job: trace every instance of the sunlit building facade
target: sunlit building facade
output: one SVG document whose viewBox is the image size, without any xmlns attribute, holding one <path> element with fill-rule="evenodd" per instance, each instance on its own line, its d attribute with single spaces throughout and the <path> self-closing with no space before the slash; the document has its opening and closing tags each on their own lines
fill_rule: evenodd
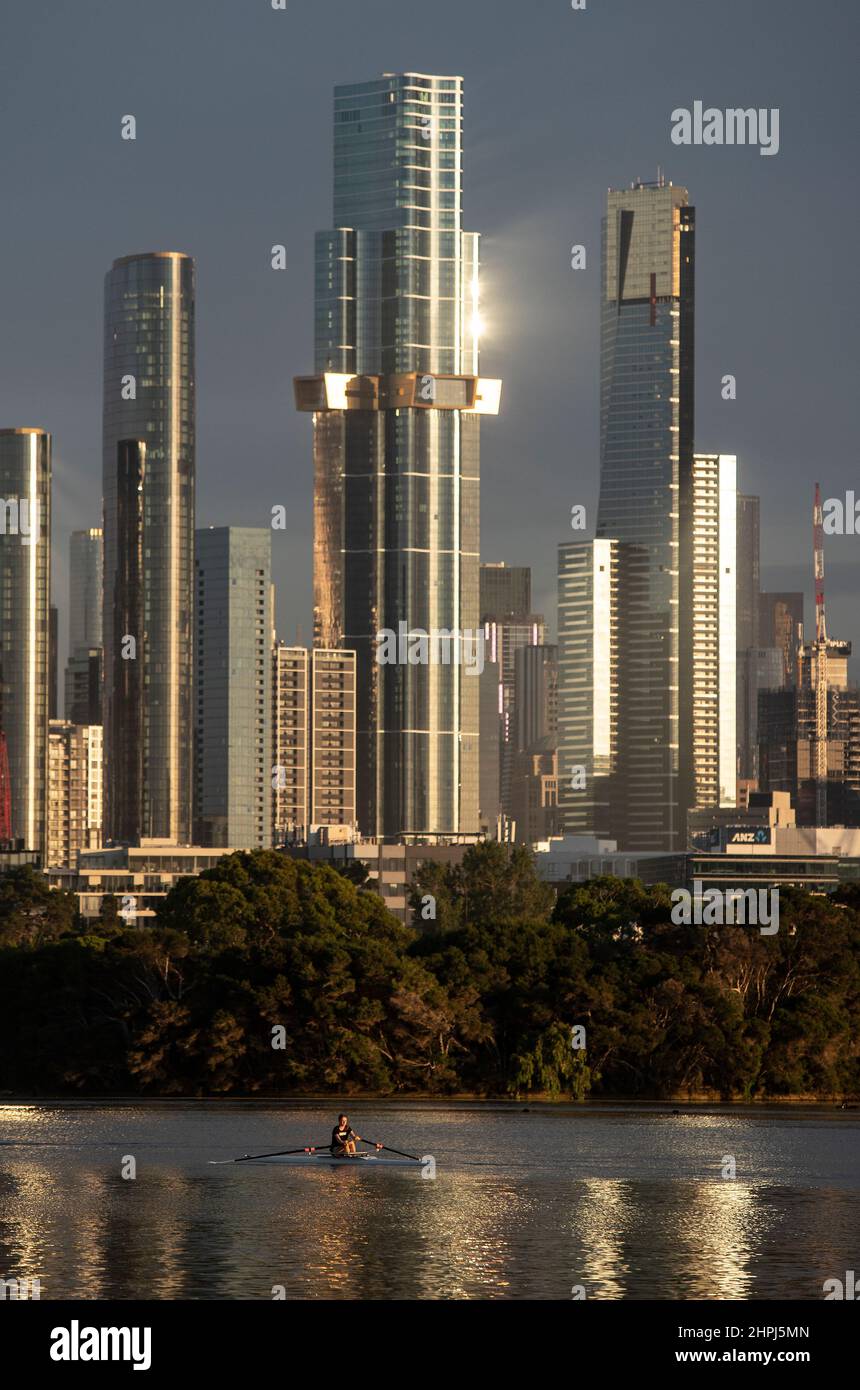
<svg viewBox="0 0 860 1390">
<path fill-rule="evenodd" d="M 500 383 L 479 378 L 478 236 L 462 230 L 462 79 L 406 73 L 335 88 L 334 228 L 316 236 L 316 377 L 296 379 L 296 406 L 314 413 L 315 519 L 314 552 L 315 646 L 356 652 L 357 702 L 357 815 L 362 832 L 390 839 L 454 837 L 478 830 L 479 681 L 462 660 L 378 663 L 378 634 L 397 631 L 476 634 L 479 626 L 479 415 L 498 412 Z"/>
<path fill-rule="evenodd" d="M 8 787 L 0 787 L 0 838 L 23 843 L 23 848 L 44 857 L 46 842 L 50 655 L 51 525 L 51 435 L 37 428 L 0 429 L 0 733 L 5 750 L 0 745 L 0 758 L 8 768 Z"/>
<path fill-rule="evenodd" d="M 44 865 L 49 868 L 75 868 L 79 852 L 100 849 L 102 844 L 103 768 L 103 749 L 102 728 L 98 725 L 76 725 L 69 721 L 55 720 L 49 724 L 49 785 L 47 850 Z"/>
<path fill-rule="evenodd" d="M 565 833 L 617 834 L 620 843 L 624 840 L 623 804 L 619 796 L 621 754 L 619 712 L 622 637 L 619 598 L 621 582 L 621 549 L 617 542 L 606 538 L 560 545 L 558 556 L 558 808 Z"/>
<path fill-rule="evenodd" d="M 684 750 L 683 765 L 692 768 L 692 795 L 687 809 L 735 805 L 737 793 L 737 469 L 736 456 L 695 453 L 692 464 L 692 706 L 691 749 Z"/>
</svg>

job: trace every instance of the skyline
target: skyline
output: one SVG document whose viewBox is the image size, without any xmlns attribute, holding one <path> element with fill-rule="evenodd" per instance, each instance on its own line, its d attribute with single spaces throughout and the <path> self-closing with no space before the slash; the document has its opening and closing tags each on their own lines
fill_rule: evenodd
<svg viewBox="0 0 860 1390">
<path fill-rule="evenodd" d="M 90 96 L 84 78 L 104 43 L 117 44 L 134 23 L 131 5 L 80 17 L 56 17 L 46 62 L 58 65 L 67 48 L 79 58 L 70 110 L 58 128 L 56 103 L 69 98 L 69 75 L 57 70 L 53 97 L 3 156 L 13 213 L 7 233 L 17 272 L 5 295 L 15 332 L 0 350 L 0 416 L 5 426 L 36 425 L 52 431 L 55 450 L 55 599 L 61 611 L 61 668 L 67 647 L 66 557 L 69 531 L 98 525 L 99 283 L 112 259 L 150 247 L 179 247 L 198 261 L 200 417 L 198 525 L 259 525 L 276 502 L 287 504 L 288 528 L 275 547 L 279 634 L 293 642 L 297 618 L 309 640 L 311 475 L 306 424 L 292 416 L 290 378 L 307 370 L 310 350 L 313 236 L 330 195 L 331 89 L 335 82 L 389 69 L 462 73 L 467 93 L 466 223 L 482 229 L 485 316 L 484 371 L 506 380 L 503 414 L 486 443 L 481 559 L 533 565 L 536 609 L 545 612 L 554 633 L 554 551 L 572 502 L 584 502 L 594 520 L 597 490 L 599 223 L 604 191 L 656 173 L 688 186 L 699 211 L 697 448 L 738 454 L 740 489 L 762 497 L 763 588 L 811 590 L 810 496 L 817 475 L 827 498 L 851 488 L 851 357 L 845 348 L 840 265 L 846 263 L 854 188 L 840 183 L 846 201 L 837 218 L 817 212 L 851 141 L 844 24 L 814 29 L 820 64 L 808 64 L 805 5 L 767 5 L 753 18 L 743 13 L 744 54 L 734 55 L 742 7 L 731 2 L 687 32 L 681 6 L 667 0 L 644 15 L 628 4 L 541 18 L 535 51 L 524 41 L 536 22 L 519 6 L 497 6 L 499 20 L 477 42 L 478 17 L 459 16 L 456 45 L 445 38 L 446 0 L 432 18 L 416 15 L 408 42 L 394 40 L 371 22 L 386 6 L 370 2 L 367 29 L 335 72 L 313 43 L 323 19 L 310 12 L 238 14 L 230 4 L 213 4 L 200 36 L 178 15 L 175 49 L 165 55 L 166 94 L 156 112 L 137 79 L 146 70 L 147 41 L 140 42 L 121 80 L 109 74 Z M 681 148 L 670 143 L 671 111 L 698 99 L 782 107 L 780 154 L 763 160 L 756 150 Z M 620 24 L 634 48 L 646 30 L 662 45 L 659 74 L 627 69 L 629 96 L 613 105 L 615 77 L 604 60 L 601 122 L 593 122 L 593 76 Z M 828 538 L 828 603 L 833 630 L 855 641 L 850 590 L 853 537 Z M 225 103 L 213 85 L 237 44 L 232 63 L 249 65 L 243 103 Z M 46 180 L 63 200 L 63 242 L 56 241 L 56 217 L 38 216 Z M 27 50 L 36 40 L 35 18 L 16 4 L 8 24 Z M 28 160 L 40 177 L 17 218 L 18 159 Z M 171 79 L 178 55 L 189 59 L 181 121 Z M 131 110 L 139 119 L 136 143 L 120 141 L 120 117 Z M 737 374 L 738 401 L 721 402 L 718 383 L 725 372 Z M 287 270 L 272 281 L 269 247 L 287 245 Z M 570 270 L 570 246 L 588 246 L 588 270 Z M 518 82 L 496 81 L 516 52 Z M 522 459 L 529 459 L 529 506 L 523 507 Z M 17 70 L 2 99 L 16 110 Z M 549 80 L 558 63 L 568 76 L 563 87 Z M 225 178 L 233 178 L 234 197 L 222 198 Z M 300 112 L 302 140 L 289 137 Z M 334 3 L 327 22 L 348 10 Z"/>
</svg>

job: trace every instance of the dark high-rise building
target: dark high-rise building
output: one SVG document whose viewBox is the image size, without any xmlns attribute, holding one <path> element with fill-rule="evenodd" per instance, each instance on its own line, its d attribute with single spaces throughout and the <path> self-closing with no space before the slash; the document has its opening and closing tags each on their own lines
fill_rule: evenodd
<svg viewBox="0 0 860 1390">
<path fill-rule="evenodd" d="M 558 732 L 558 647 L 552 643 L 534 646 L 522 647 L 516 651 L 514 661 L 514 681 L 515 745 L 518 750 L 524 750 L 545 739 L 555 740 Z"/>
<path fill-rule="evenodd" d="M 670 851 L 684 847 L 686 811 L 693 799 L 693 605 L 680 596 L 693 594 L 693 507 L 695 214 L 685 189 L 661 183 L 649 186 L 638 182 L 626 191 L 609 191 L 603 230 L 601 354 L 600 492 L 596 536 L 638 549 L 647 566 L 647 590 L 626 622 L 617 750 L 626 849 Z"/>
<path fill-rule="evenodd" d="M 57 716 L 58 694 L 58 670 L 59 629 L 58 610 L 52 603 L 49 610 L 49 720 L 55 720 Z"/>
<path fill-rule="evenodd" d="M 462 79 L 405 73 L 336 88 L 334 117 L 334 227 L 316 236 L 316 376 L 296 381 L 296 406 L 314 413 L 315 508 L 314 567 L 316 646 L 357 652 L 357 815 L 362 830 L 384 838 L 454 836 L 478 831 L 479 661 L 473 658 L 479 627 L 479 415 L 498 412 L 500 384 L 479 378 L 479 237 L 462 229 Z M 412 639 L 443 632 L 454 635 L 447 656 L 430 642 L 428 659 L 403 657 Z M 382 642 L 404 632 L 396 660 L 384 659 Z"/>
<path fill-rule="evenodd" d="M 79 648 L 68 658 L 65 673 L 64 707 L 66 720 L 77 725 L 98 725 L 102 723 L 103 648 L 99 647 Z"/>
<path fill-rule="evenodd" d="M 777 648 L 782 652 L 785 684 L 790 686 L 798 684 L 798 651 L 804 620 L 804 596 L 802 592 L 763 592 L 760 597 L 759 645 L 764 648 Z"/>
<path fill-rule="evenodd" d="M 127 841 L 143 835 L 187 844 L 191 836 L 193 773 L 193 605 L 195 442 L 194 263 L 190 257 L 172 251 L 127 256 L 115 261 L 105 280 L 103 471 L 104 513 L 105 837 Z"/>
<path fill-rule="evenodd" d="M 70 538 L 69 565 L 69 654 L 65 671 L 64 708 L 66 720 L 78 725 L 97 725 L 102 723 L 102 698 L 101 689 L 103 666 L 103 529 L 94 527 L 73 532 Z"/>
<path fill-rule="evenodd" d="M 141 811 L 145 795 L 145 739 L 147 720 L 144 653 L 146 644 L 145 581 L 146 488 L 147 484 L 146 443 L 142 440 L 120 440 L 116 450 L 116 477 L 111 491 L 113 524 L 116 531 L 109 600 L 106 604 L 105 656 L 110 664 L 104 669 L 104 694 L 105 734 L 110 730 L 110 764 L 105 753 L 103 819 L 109 825 L 108 838 L 132 843 L 141 836 Z"/>
<path fill-rule="evenodd" d="M 51 436 L 41 428 L 0 429 L 0 745 L 5 743 L 5 761 L 8 763 L 9 825 L 6 825 L 6 788 L 0 789 L 0 836 L 44 856 L 47 848 L 48 719 L 49 720 L 51 550 Z M 0 767 L 3 766 L 4 749 L 0 746 Z"/>
<path fill-rule="evenodd" d="M 511 614 L 529 614 L 531 610 L 531 569 L 527 567 L 513 567 L 501 562 L 480 564 L 480 611 L 481 621 L 488 619 L 498 619 Z"/>
<path fill-rule="evenodd" d="M 737 501 L 737 643 L 739 652 L 759 646 L 760 556 L 760 499 L 755 496 L 738 494 Z"/>
<path fill-rule="evenodd" d="M 69 553 L 69 651 L 73 654 L 76 650 L 100 647 L 103 641 L 103 559 L 104 553 L 102 528 L 92 528 L 71 532 Z"/>
</svg>

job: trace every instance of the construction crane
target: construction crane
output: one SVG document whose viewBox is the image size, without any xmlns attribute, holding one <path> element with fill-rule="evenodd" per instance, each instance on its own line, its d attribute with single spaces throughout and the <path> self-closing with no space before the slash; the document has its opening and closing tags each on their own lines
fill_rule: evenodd
<svg viewBox="0 0 860 1390">
<path fill-rule="evenodd" d="M 815 729 L 813 771 L 816 799 L 816 825 L 827 826 L 828 754 L 828 644 L 826 626 L 824 583 L 824 531 L 820 485 L 816 482 L 813 517 L 815 593 L 815 639 L 811 655 L 814 675 L 815 711 Z"/>
</svg>

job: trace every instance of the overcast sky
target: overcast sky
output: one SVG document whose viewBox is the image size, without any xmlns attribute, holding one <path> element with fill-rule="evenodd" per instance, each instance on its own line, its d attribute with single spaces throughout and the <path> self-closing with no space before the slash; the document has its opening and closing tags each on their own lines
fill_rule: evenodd
<svg viewBox="0 0 860 1390">
<path fill-rule="evenodd" d="M 55 595 L 65 622 L 69 531 L 100 522 L 102 282 L 114 257 L 141 250 L 182 249 L 197 258 L 198 524 L 266 525 L 275 502 L 288 505 L 288 531 L 273 533 L 280 635 L 311 639 L 311 419 L 293 411 L 291 378 L 312 370 L 313 232 L 332 224 L 332 85 L 396 70 L 465 77 L 465 228 L 483 233 L 484 374 L 504 378 L 502 414 L 483 425 L 482 558 L 533 565 L 536 603 L 555 624 L 555 552 L 576 501 L 595 507 L 598 480 L 599 228 L 606 188 L 664 175 L 688 187 L 697 209 L 697 448 L 738 454 L 741 489 L 762 495 L 764 587 L 811 587 L 811 503 L 816 477 L 829 497 L 860 489 L 858 458 L 858 5 L 848 0 L 590 0 L 580 13 L 566 0 L 290 0 L 284 12 L 256 0 L 2 0 L 0 105 L 0 426 L 42 425 L 54 433 Z M 780 108 L 780 151 L 763 158 L 755 148 L 677 147 L 670 142 L 671 112 L 700 100 L 707 106 Z M 858 641 L 858 535 L 828 542 L 830 632 Z M 570 270 L 572 244 L 587 246 L 587 270 Z M 273 243 L 287 246 L 286 272 L 269 267 Z M 721 400 L 721 377 L 737 376 L 737 402 Z M 121 117 L 137 119 L 137 141 L 120 140 Z"/>
</svg>

